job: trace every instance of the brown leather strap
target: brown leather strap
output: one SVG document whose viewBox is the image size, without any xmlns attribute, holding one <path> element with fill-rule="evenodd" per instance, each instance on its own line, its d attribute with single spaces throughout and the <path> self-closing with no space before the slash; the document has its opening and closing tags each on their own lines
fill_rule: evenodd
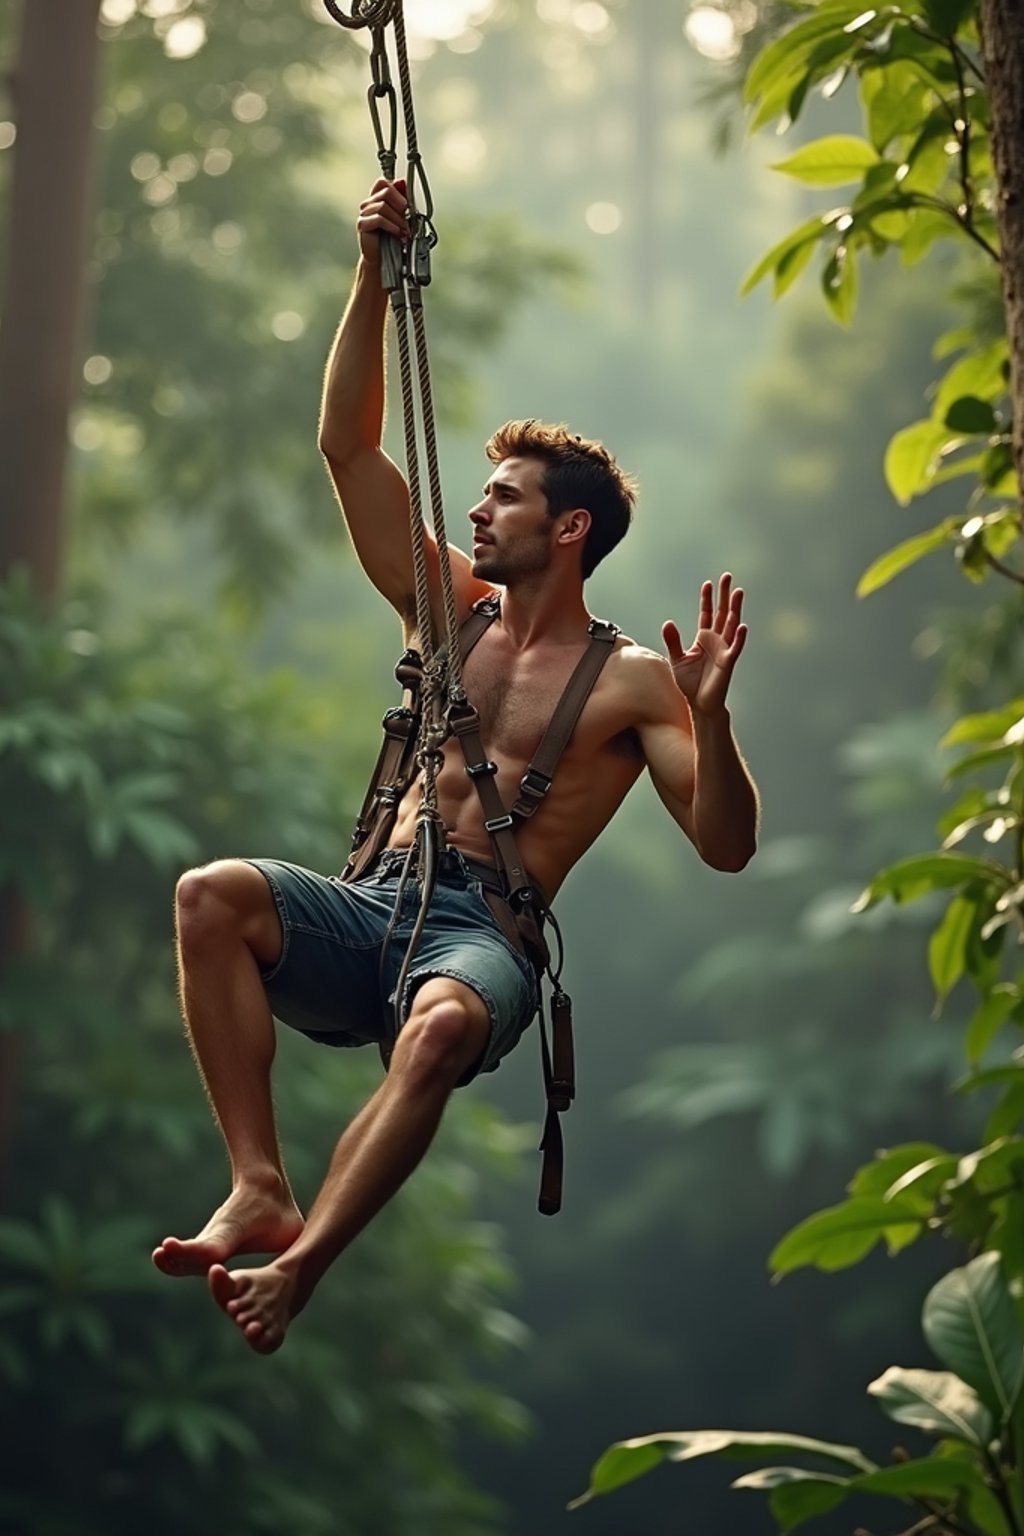
<svg viewBox="0 0 1024 1536">
<path fill-rule="evenodd" d="M 451 730 L 459 742 L 466 764 L 466 772 L 474 783 L 484 815 L 484 823 L 496 855 L 496 862 L 505 879 L 507 897 L 515 907 L 517 903 L 527 904 L 534 892 L 519 852 L 513 829 L 513 819 L 506 809 L 495 781 L 498 766 L 487 757 L 480 734 L 480 717 L 474 706 L 467 701 L 450 706 L 448 717 Z"/>
<path fill-rule="evenodd" d="M 571 1001 L 566 993 L 557 985 L 551 1000 L 551 1043 L 549 1048 L 543 1012 L 539 1018 L 542 1064 L 547 1104 L 545 1123 L 539 1150 L 543 1154 L 538 1208 L 542 1214 L 553 1215 L 560 1210 L 564 1167 L 564 1148 L 559 1116 L 568 1110 L 575 1095 L 575 1074 L 572 1029 Z"/>
<path fill-rule="evenodd" d="M 419 722 L 419 696 L 422 677 L 422 660 L 415 651 L 407 649 L 396 665 L 395 675 L 403 688 L 403 705 L 387 710 L 383 720 L 384 738 L 353 833 L 351 851 L 340 878 L 347 881 L 358 879 L 376 858 L 389 837 L 397 815 L 397 809 L 415 774 L 415 745 Z"/>
<path fill-rule="evenodd" d="M 461 655 L 464 661 L 488 627 L 494 622 L 500 611 L 500 600 L 497 594 L 492 593 L 487 597 L 478 601 L 462 624 L 459 633 Z"/>
<path fill-rule="evenodd" d="M 512 814 L 522 820 L 533 815 L 550 790 L 557 766 L 599 675 L 614 648 L 615 640 L 620 632 L 618 627 L 605 621 L 594 619 L 589 626 L 590 642 L 569 679 L 545 733 L 520 783 L 520 794 L 512 808 Z"/>
<path fill-rule="evenodd" d="M 357 880 L 376 858 L 389 837 L 396 818 L 397 808 L 413 776 L 414 770 L 413 750 L 417 723 L 416 716 L 410 711 L 389 711 L 384 721 L 385 735 L 363 811 L 356 825 L 352 850 L 342 875 L 343 880 Z"/>
</svg>

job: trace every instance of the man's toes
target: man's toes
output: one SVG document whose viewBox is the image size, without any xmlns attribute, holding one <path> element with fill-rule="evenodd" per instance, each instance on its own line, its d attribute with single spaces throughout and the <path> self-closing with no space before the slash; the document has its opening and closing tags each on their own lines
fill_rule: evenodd
<svg viewBox="0 0 1024 1536">
<path fill-rule="evenodd" d="M 232 1315 L 229 1304 L 236 1299 L 237 1286 L 233 1276 L 221 1264 L 215 1264 L 208 1270 L 208 1281 L 211 1292 L 216 1302 L 228 1315 Z"/>
<path fill-rule="evenodd" d="M 166 1275 L 174 1277 L 179 1277 L 189 1272 L 180 1252 L 180 1247 L 174 1239 L 167 1238 L 153 1251 L 152 1261 L 159 1270 Z"/>
</svg>

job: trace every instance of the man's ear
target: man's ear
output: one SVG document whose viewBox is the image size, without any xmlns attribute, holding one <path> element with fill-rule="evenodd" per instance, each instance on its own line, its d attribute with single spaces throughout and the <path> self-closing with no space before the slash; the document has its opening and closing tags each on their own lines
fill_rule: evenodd
<svg viewBox="0 0 1024 1536">
<path fill-rule="evenodd" d="M 561 545 L 579 544 L 585 541 L 590 529 L 592 520 L 590 512 L 584 508 L 578 508 L 562 514 L 561 524 L 556 541 Z"/>
</svg>

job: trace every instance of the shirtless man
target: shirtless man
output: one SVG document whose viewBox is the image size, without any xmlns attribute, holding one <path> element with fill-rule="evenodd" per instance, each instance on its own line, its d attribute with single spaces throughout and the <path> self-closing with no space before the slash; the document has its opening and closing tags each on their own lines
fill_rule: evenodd
<svg viewBox="0 0 1024 1536">
<path fill-rule="evenodd" d="M 508 1052 L 536 1012 L 536 978 L 492 920 L 466 860 L 493 863 L 479 803 L 456 743 L 448 741 L 437 790 L 450 848 L 409 980 L 406 1015 L 385 1080 L 343 1134 L 305 1223 L 291 1194 L 278 1145 L 270 1088 L 275 1015 L 327 1043 L 353 1045 L 379 1039 L 418 898 L 413 881 L 382 979 L 380 956 L 404 851 L 414 840 L 419 796 L 415 784 L 400 807 L 389 848 L 363 880 L 347 885 L 273 861 L 222 860 L 182 876 L 176 896 L 182 997 L 189 1034 L 231 1160 L 232 1193 L 196 1238 L 165 1238 L 152 1257 L 168 1275 L 206 1274 L 215 1299 L 258 1353 L 274 1351 L 328 1267 L 402 1185 L 426 1153 L 453 1090 Z M 530 421 L 506 425 L 487 445 L 492 467 L 479 502 L 471 511 L 473 557 L 450 550 L 461 618 L 479 598 L 502 588 L 500 613 L 466 660 L 464 687 L 477 708 L 502 799 L 509 805 L 571 672 L 589 640 L 582 581 L 628 529 L 634 496 L 630 483 L 602 446 Z M 701 588 L 696 640 L 684 651 L 674 622 L 662 627 L 668 659 L 620 635 L 572 736 L 550 796 L 517 834 L 523 863 L 548 898 L 608 822 L 646 765 L 667 811 L 707 864 L 726 872 L 743 869 L 755 850 L 757 795 L 735 744 L 725 697 L 745 636 L 741 593 L 726 576 Z M 407 487 L 383 450 L 385 296 L 380 283 L 380 233 L 408 238 L 402 185 L 379 180 L 359 212 L 360 259 L 352 294 L 328 364 L 319 440 L 365 574 L 402 617 L 407 644 L 415 638 Z M 226 1260 L 253 1253 L 274 1255 L 263 1267 L 227 1270 Z M 430 546 L 437 605 L 436 547 Z"/>
</svg>

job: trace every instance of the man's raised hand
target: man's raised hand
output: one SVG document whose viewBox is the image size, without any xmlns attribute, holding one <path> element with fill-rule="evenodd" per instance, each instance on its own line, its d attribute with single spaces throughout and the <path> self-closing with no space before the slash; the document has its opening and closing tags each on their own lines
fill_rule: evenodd
<svg viewBox="0 0 1024 1536">
<path fill-rule="evenodd" d="M 701 589 L 697 632 L 692 645 L 684 651 L 677 625 L 669 620 L 662 626 L 662 634 L 677 685 L 695 712 L 710 716 L 723 709 L 734 665 L 742 650 L 747 636 L 747 626 L 740 622 L 744 594 L 741 587 L 731 591 L 732 575 L 725 572 L 719 582 L 717 606 L 714 601 L 713 583 L 705 580 Z"/>
<path fill-rule="evenodd" d="M 357 227 L 361 256 L 368 265 L 379 266 L 381 261 L 380 238 L 381 233 L 393 235 L 404 243 L 411 237 L 407 216 L 408 206 L 404 179 L 392 182 L 380 177 L 374 184 L 369 195 L 360 205 Z"/>
</svg>

